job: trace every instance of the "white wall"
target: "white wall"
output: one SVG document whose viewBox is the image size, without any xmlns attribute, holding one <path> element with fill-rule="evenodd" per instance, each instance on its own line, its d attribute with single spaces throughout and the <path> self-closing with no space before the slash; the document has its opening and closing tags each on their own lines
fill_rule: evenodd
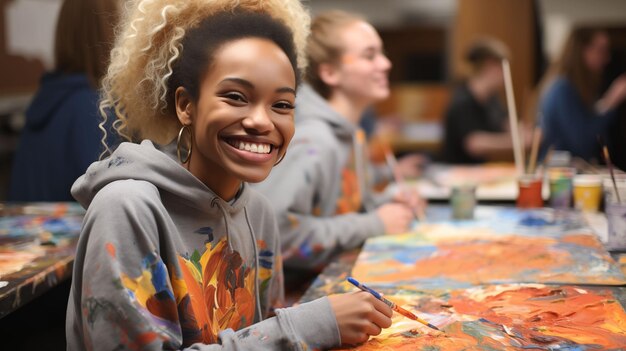
<svg viewBox="0 0 626 351">
<path fill-rule="evenodd" d="M 317 14 L 323 11 L 334 9 L 339 9 L 364 15 L 368 21 L 378 27 L 391 27 L 395 26 L 419 23 L 438 24 L 445 24 L 449 23 L 454 13 L 456 6 L 456 0 L 312 0 L 304 3 L 310 8 L 313 15 Z"/>
<path fill-rule="evenodd" d="M 5 17 L 6 49 L 9 54 L 21 56 L 32 59 L 40 59 L 49 70 L 53 65 L 53 50 L 54 36 L 57 18 L 62 2 L 61 0 L 17 0 L 7 3 Z"/>
<path fill-rule="evenodd" d="M 618 25 L 626 25 L 626 0 L 539 0 L 540 8 L 543 15 L 542 19 L 544 32 L 544 48 L 549 57 L 553 58 L 558 55 L 572 27 L 581 24 Z"/>
<path fill-rule="evenodd" d="M 457 0 L 304 0 L 305 5 L 309 7 L 314 15 L 324 10 L 339 9 L 360 13 L 367 17 L 370 22 L 379 27 L 390 27 L 402 25 L 421 24 L 448 25 L 453 20 L 457 6 Z M 23 55 L 27 57 L 40 58 L 48 67 L 52 63 L 52 47 L 54 28 L 61 0 L 13 0 L 7 5 L 6 14 L 7 48 L 10 53 Z M 571 27 L 579 23 L 626 24 L 626 0 L 538 0 L 540 10 L 543 15 L 544 48 L 551 58 L 558 53 Z"/>
<path fill-rule="evenodd" d="M 370 22 L 379 27 L 391 27 L 401 25 L 420 23 L 447 25 L 453 20 L 457 6 L 457 0 L 312 0 L 305 3 L 311 8 L 313 14 L 330 9 L 340 9 L 360 13 L 366 16 Z M 539 10 L 542 15 L 542 23 L 544 34 L 544 48 L 549 57 L 553 57 L 558 54 L 572 26 L 582 24 L 626 25 L 626 0 L 538 0 Z"/>
</svg>

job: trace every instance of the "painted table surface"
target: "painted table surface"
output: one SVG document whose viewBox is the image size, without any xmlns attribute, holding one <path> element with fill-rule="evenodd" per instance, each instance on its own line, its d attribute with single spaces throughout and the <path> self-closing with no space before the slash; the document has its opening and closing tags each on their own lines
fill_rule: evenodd
<svg viewBox="0 0 626 351">
<path fill-rule="evenodd" d="M 78 235 L 80 231 L 84 211 L 77 203 L 44 203 L 10 204 L 0 204 L 0 318 L 8 314 L 71 276 Z"/>
<path fill-rule="evenodd" d="M 433 164 L 429 166 L 422 177 L 407 183 L 415 187 L 421 196 L 430 200 L 446 200 L 450 198 L 452 186 L 459 185 L 472 184 L 477 186 L 476 193 L 477 200 L 482 201 L 503 201 L 512 202 L 516 200 L 518 193 L 517 178 L 514 164 L 502 163 L 504 164 L 491 164 L 471 166 L 466 166 L 439 164 Z M 546 183 L 543 188 L 543 197 L 547 200 L 549 193 L 549 188 Z"/>
<path fill-rule="evenodd" d="M 353 277 L 374 287 L 389 285 L 400 287 L 406 286 L 460 288 L 483 284 L 524 283 L 572 284 L 599 285 L 626 285 L 626 278 L 618 265 L 606 250 L 596 235 L 582 222 L 576 213 L 561 213 L 546 209 L 531 211 L 521 211 L 511 208 L 494 208 L 491 215 L 483 220 L 431 223 L 422 223 L 416 228 L 414 233 L 373 238 L 366 242 L 352 271 Z"/>
<path fill-rule="evenodd" d="M 379 284 L 362 277 L 361 282 L 375 286 L 390 299 L 423 317 L 444 330 L 444 334 L 433 332 L 420 324 L 394 314 L 394 325 L 379 336 L 357 347 L 362 350 L 495 350 L 626 350 L 626 315 L 622 306 L 626 301 L 626 288 L 619 286 L 609 286 L 574 284 L 537 284 L 531 281 L 524 284 L 452 284 L 439 280 L 429 284 Z M 543 238 L 547 240 L 562 238 L 564 233 L 580 232 L 586 227 L 581 215 L 575 212 L 559 213 L 546 209 L 532 213 L 527 217 L 510 208 L 494 207 L 479 207 L 476 213 L 477 221 L 449 222 L 449 209 L 431 206 L 428 211 L 429 225 L 443 225 L 454 228 L 490 227 L 489 235 L 500 236 L 513 229 L 529 238 Z M 329 264 L 304 295 L 300 302 L 309 301 L 329 294 L 355 291 L 354 287 L 345 280 L 349 274 L 359 278 L 353 270 L 355 263 L 368 248 L 369 240 L 361 253 L 357 250 L 345 253 Z M 618 281 L 624 277 L 614 271 L 620 268 L 596 240 L 592 242 L 600 259 L 612 268 L 608 270 Z M 411 244 L 420 249 L 419 241 L 428 241 L 428 235 Z M 526 220 L 529 229 L 519 225 L 522 220 Z M 594 237 L 589 233 L 585 233 L 585 238 Z M 464 265 L 457 265 L 460 271 Z"/>
</svg>

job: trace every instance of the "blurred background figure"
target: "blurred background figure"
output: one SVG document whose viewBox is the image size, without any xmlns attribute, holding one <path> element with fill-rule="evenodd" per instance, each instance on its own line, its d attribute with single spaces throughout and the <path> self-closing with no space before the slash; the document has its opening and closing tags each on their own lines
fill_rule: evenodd
<svg viewBox="0 0 626 351">
<path fill-rule="evenodd" d="M 508 50 L 504 44 L 492 38 L 481 38 L 473 43 L 467 50 L 464 58 L 470 67 L 470 76 L 458 86 L 453 94 L 445 116 L 444 126 L 443 161 L 450 163 L 482 163 L 506 152 L 511 155 L 512 145 L 511 136 L 508 130 L 508 122 L 506 110 L 501 103 L 499 94 L 503 93 L 504 79 L 501 61 L 509 56 Z M 523 134 L 530 137 L 531 133 L 527 132 Z"/>
<path fill-rule="evenodd" d="M 540 121 L 544 136 L 543 143 L 544 152 L 551 145 L 554 149 L 568 151 L 575 157 L 579 157 L 589 162 L 595 163 L 601 160 L 601 146 L 607 143 L 608 128 L 615 115 L 615 110 L 622 102 L 626 96 L 626 75 L 622 75 L 615 79 L 605 93 L 601 95 L 601 85 L 604 71 L 610 59 L 610 43 L 608 33 L 602 29 L 576 28 L 571 33 L 559 58 L 555 63 L 544 80 L 544 86 L 540 104 Z"/>
<path fill-rule="evenodd" d="M 407 231 L 413 218 L 411 207 L 423 206 L 415 193 L 393 196 L 381 196 L 373 192 L 374 177 L 365 150 L 365 134 L 358 124 L 372 104 L 389 97 L 388 75 L 392 65 L 384 53 L 382 41 L 374 27 L 358 15 L 336 10 L 320 13 L 312 22 L 307 51 L 309 62 L 306 73 L 306 83 L 298 91 L 295 115 L 296 131 L 282 163 L 275 168 L 264 182 L 255 185 L 272 203 L 277 214 L 282 244 L 287 289 L 305 285 L 338 253 L 358 247 L 368 238 L 385 234 L 393 234 Z"/>
<path fill-rule="evenodd" d="M 103 150 L 101 143 L 102 134 L 98 126 L 101 120 L 97 104 L 100 81 L 105 72 L 113 39 L 113 30 L 119 16 L 119 2 L 115 0 L 67 0 L 63 2 L 57 23 L 55 41 L 55 66 L 53 71 L 45 74 L 41 79 L 40 87 L 26 112 L 26 121 L 14 160 L 8 197 L 12 201 L 71 201 L 70 188 L 75 179 L 85 172 L 88 165 L 95 161 Z"/>
</svg>

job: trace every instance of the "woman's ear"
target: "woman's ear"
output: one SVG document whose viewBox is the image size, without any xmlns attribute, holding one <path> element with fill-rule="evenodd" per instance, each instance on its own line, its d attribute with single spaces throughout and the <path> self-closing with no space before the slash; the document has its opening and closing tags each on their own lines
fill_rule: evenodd
<svg viewBox="0 0 626 351">
<path fill-rule="evenodd" d="M 318 67 L 318 74 L 321 80 L 327 85 L 331 87 L 337 86 L 340 80 L 340 75 L 338 67 L 336 65 L 329 63 L 321 63 Z"/>
<path fill-rule="evenodd" d="M 192 118 L 193 114 L 193 102 L 190 95 L 184 87 L 178 87 L 175 92 L 175 103 L 176 113 L 179 120 L 182 125 L 191 125 L 193 120 Z"/>
</svg>

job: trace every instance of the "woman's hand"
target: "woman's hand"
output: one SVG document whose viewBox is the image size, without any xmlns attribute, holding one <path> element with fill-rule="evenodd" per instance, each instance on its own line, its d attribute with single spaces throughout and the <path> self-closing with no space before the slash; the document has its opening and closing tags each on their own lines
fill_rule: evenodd
<svg viewBox="0 0 626 351">
<path fill-rule="evenodd" d="M 622 74 L 617 78 L 613 81 L 611 85 L 601 99 L 597 102 L 596 107 L 597 112 L 604 113 L 617 107 L 620 103 L 626 99 L 626 74 Z"/>
<path fill-rule="evenodd" d="M 370 336 L 374 336 L 380 334 L 381 330 L 390 326 L 391 322 L 392 311 L 390 307 L 367 292 L 360 291 L 356 292 L 329 296 L 330 303 L 335 315 L 339 329 L 342 345 L 351 344 L 359 344 L 368 340 Z"/>
<path fill-rule="evenodd" d="M 409 229 L 410 225 L 414 218 L 413 213 L 409 207 L 404 204 L 398 203 L 388 203 L 379 207 L 376 211 L 377 214 L 384 224 L 385 234 L 393 234 L 406 233 Z"/>
</svg>

